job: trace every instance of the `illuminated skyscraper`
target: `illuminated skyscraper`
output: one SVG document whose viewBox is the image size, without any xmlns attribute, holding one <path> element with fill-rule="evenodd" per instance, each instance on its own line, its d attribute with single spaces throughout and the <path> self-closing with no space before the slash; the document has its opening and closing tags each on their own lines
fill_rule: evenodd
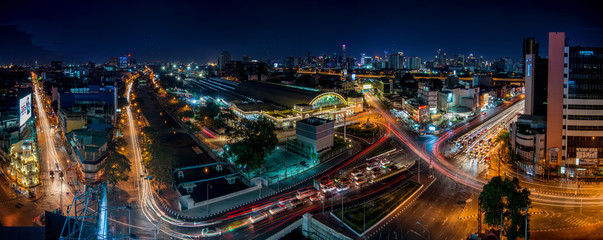
<svg viewBox="0 0 603 240">
<path fill-rule="evenodd" d="M 229 52 L 223 50 L 218 59 L 218 65 L 220 70 L 224 70 L 226 69 L 226 65 L 231 63 L 232 59 L 232 58 Z"/>
<path fill-rule="evenodd" d="M 570 47 L 563 32 L 549 32 L 548 74 L 547 119 L 546 144 L 547 158 L 550 164 L 562 167 L 561 174 L 565 173 L 582 175 L 591 174 L 595 166 L 601 163 L 603 152 L 603 90 L 603 77 L 600 72 L 603 67 L 603 48 L 589 47 Z"/>
<path fill-rule="evenodd" d="M 526 55 L 529 54 L 534 54 L 537 58 L 539 55 L 539 45 L 536 41 L 534 37 L 528 37 L 530 38 L 525 38 L 523 41 L 523 50 L 522 55 L 523 61 L 522 61 L 525 65 L 526 59 Z"/>
<path fill-rule="evenodd" d="M 399 53 L 394 53 L 389 55 L 389 64 L 390 68 L 395 70 L 399 69 L 403 69 L 403 63 L 404 61 L 403 56 L 403 52 L 397 52 Z"/>
</svg>

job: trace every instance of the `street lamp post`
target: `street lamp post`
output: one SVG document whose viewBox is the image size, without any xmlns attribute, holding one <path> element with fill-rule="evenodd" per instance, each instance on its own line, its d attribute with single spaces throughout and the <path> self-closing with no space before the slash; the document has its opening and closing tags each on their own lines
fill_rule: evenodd
<svg viewBox="0 0 603 240">
<path fill-rule="evenodd" d="M 528 240 L 528 222 L 529 210 L 531 207 L 527 206 L 529 207 L 522 208 L 525 209 L 526 213 L 525 222 L 525 235 L 524 239 L 527 240 Z"/>
<path fill-rule="evenodd" d="M 430 234 L 429 230 L 418 221 L 417 220 L 417 224 L 427 231 L 428 235 L 428 240 L 430 240 Z"/>
<path fill-rule="evenodd" d="M 128 209 L 128 235 L 132 236 L 131 235 L 131 206 L 127 205 L 126 204 L 126 209 Z"/>
</svg>

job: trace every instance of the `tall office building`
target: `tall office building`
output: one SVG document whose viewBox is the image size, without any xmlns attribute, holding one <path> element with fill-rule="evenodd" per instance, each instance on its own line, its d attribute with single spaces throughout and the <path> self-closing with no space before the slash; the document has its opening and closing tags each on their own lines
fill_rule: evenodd
<svg viewBox="0 0 603 240">
<path fill-rule="evenodd" d="M 549 57 L 548 65 L 547 108 L 547 136 L 546 143 L 547 159 L 550 164 L 558 166 L 564 164 L 565 160 L 560 157 L 564 155 L 562 151 L 563 127 L 563 118 L 564 94 L 565 90 L 563 84 L 568 80 L 563 76 L 567 71 L 567 62 L 564 56 L 566 52 L 565 35 L 563 32 L 551 32 L 549 35 L 549 47 L 548 51 Z"/>
<path fill-rule="evenodd" d="M 231 63 L 232 59 L 232 58 L 229 52 L 223 50 L 218 59 L 218 65 L 220 70 L 226 70 L 226 65 Z"/>
<path fill-rule="evenodd" d="M 420 69 L 421 67 L 421 58 L 414 56 L 416 57 L 409 57 L 407 60 L 407 69 L 414 70 Z"/>
<path fill-rule="evenodd" d="M 571 174 L 583 175 L 592 173 L 593 167 L 601 162 L 603 154 L 603 76 L 601 72 L 603 67 L 603 48 L 585 47 L 570 47 L 563 32 L 551 32 L 549 36 L 549 42 L 547 116 L 547 137 L 546 144 L 547 158 L 550 164 L 563 167 L 561 173 L 567 172 Z"/>
<path fill-rule="evenodd" d="M 525 57 L 524 65 L 525 103 L 524 114 L 529 115 L 534 115 L 545 116 L 546 114 L 547 91 L 545 91 L 547 87 L 548 67 L 548 60 L 540 58 L 534 54 L 527 54 Z"/>
<path fill-rule="evenodd" d="M 529 54 L 533 54 L 537 56 L 539 56 L 539 45 L 534 37 L 524 38 L 523 42 L 522 55 L 524 65 L 526 61 L 526 55 Z"/>
<path fill-rule="evenodd" d="M 397 52 L 399 53 L 394 53 L 389 55 L 389 67 L 396 70 L 399 69 L 403 69 L 404 58 L 403 57 L 403 52 Z"/>
<path fill-rule="evenodd" d="M 346 53 L 346 46 L 344 43 L 342 46 L 342 54 L 344 62 L 347 56 Z"/>
</svg>

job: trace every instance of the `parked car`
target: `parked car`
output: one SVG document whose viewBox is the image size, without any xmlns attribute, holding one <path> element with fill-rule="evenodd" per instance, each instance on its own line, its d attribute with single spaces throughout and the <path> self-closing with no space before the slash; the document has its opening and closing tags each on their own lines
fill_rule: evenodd
<svg viewBox="0 0 603 240">
<path fill-rule="evenodd" d="M 324 193 L 329 192 L 335 190 L 335 187 L 333 183 L 332 183 L 328 185 L 327 185 L 322 189 Z"/>
<path fill-rule="evenodd" d="M 286 206 L 282 205 L 278 205 L 280 206 L 277 206 L 269 210 L 270 214 L 274 215 L 283 211 L 286 210 Z"/>
<path fill-rule="evenodd" d="M 291 209 L 303 204 L 304 202 L 301 200 L 296 200 L 289 202 L 287 205 L 287 207 Z"/>
<path fill-rule="evenodd" d="M 353 179 L 357 180 L 366 178 L 366 175 L 362 174 L 360 174 L 353 177 L 355 178 Z"/>
<path fill-rule="evenodd" d="M 320 186 L 320 187 L 324 188 L 325 186 L 333 183 L 333 180 L 328 177 L 325 177 L 319 180 Z"/>
<path fill-rule="evenodd" d="M 255 223 L 263 220 L 267 218 L 269 216 L 264 212 L 257 214 L 253 216 L 250 216 L 249 219 L 252 223 Z"/>
<path fill-rule="evenodd" d="M 345 191 L 349 189 L 349 185 L 345 184 L 342 184 L 337 187 L 337 192 L 340 192 Z"/>
<path fill-rule="evenodd" d="M 278 203 L 281 205 L 284 205 L 297 198 L 293 197 L 284 197 L 286 198 L 281 198 Z"/>
<path fill-rule="evenodd" d="M 368 182 L 364 179 L 359 179 L 355 181 L 355 184 L 359 186 L 360 186 L 365 183 Z"/>
<path fill-rule="evenodd" d="M 222 229 L 218 228 L 213 229 L 205 228 L 203 230 L 202 228 L 201 235 L 204 237 L 209 237 L 220 236 L 221 234 L 221 230 Z"/>
<path fill-rule="evenodd" d="M 372 170 L 379 167 L 378 164 L 369 164 L 366 169 L 368 170 Z"/>
<path fill-rule="evenodd" d="M 364 172 L 360 169 L 355 169 L 351 172 L 352 176 L 355 176 L 363 173 Z"/>
<path fill-rule="evenodd" d="M 321 193 L 317 193 L 315 194 L 311 196 L 310 195 L 310 199 L 312 202 L 322 200 L 325 198 L 323 194 Z"/>
</svg>

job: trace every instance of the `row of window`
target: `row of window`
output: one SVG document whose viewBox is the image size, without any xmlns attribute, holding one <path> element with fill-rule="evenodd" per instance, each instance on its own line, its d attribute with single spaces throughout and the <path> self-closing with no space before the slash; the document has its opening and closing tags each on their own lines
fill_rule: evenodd
<svg viewBox="0 0 603 240">
<path fill-rule="evenodd" d="M 565 120 L 566 118 L 570 120 L 603 120 L 603 114 L 602 116 L 586 115 L 567 115 L 567 118 L 565 114 L 563 117 Z"/>
<path fill-rule="evenodd" d="M 571 126 L 567 126 L 567 130 L 587 131 L 603 131 L 603 126 L 575 126 L 569 125 Z"/>
<path fill-rule="evenodd" d="M 567 109 L 585 110 L 603 110 L 603 105 L 575 105 L 569 104 L 571 105 L 567 105 Z M 563 107 L 565 110 L 566 106 L 566 105 L 564 105 Z"/>
</svg>

